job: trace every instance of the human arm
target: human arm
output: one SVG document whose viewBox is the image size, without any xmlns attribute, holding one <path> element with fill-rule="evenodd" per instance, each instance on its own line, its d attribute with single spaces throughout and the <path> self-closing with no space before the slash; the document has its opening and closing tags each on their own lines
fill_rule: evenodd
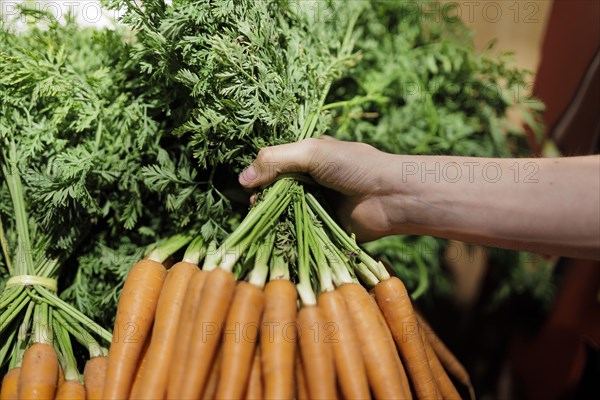
<svg viewBox="0 0 600 400">
<path fill-rule="evenodd" d="M 341 194 L 338 206 L 338 216 L 346 229 L 357 234 L 358 241 L 366 241 L 393 234 L 412 234 L 437 236 L 497 247 L 510 248 L 548 254 L 600 259 L 600 156 L 547 159 L 497 159 L 444 156 L 416 156 L 387 154 L 364 144 L 322 139 L 310 139 L 303 142 L 271 147 L 261 151 L 253 164 L 254 173 L 248 169 L 239 177 L 242 185 L 249 188 L 265 185 L 282 173 L 293 172 L 307 172 L 318 183 Z"/>
</svg>

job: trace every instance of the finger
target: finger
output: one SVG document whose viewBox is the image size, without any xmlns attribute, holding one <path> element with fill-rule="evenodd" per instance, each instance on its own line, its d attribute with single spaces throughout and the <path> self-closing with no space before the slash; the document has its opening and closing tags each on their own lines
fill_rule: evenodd
<svg viewBox="0 0 600 400">
<path fill-rule="evenodd" d="M 307 139 L 300 142 L 269 147 L 261 149 L 253 163 L 240 174 L 239 181 L 242 186 L 249 188 L 255 188 L 271 183 L 279 174 L 294 172 L 311 172 L 311 166 L 315 165 L 314 161 L 319 140 L 317 139 Z"/>
</svg>

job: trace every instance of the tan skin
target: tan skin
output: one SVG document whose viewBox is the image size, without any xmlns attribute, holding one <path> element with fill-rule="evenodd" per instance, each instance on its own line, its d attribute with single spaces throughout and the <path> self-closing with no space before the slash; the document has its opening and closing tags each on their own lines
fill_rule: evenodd
<svg viewBox="0 0 600 400">
<path fill-rule="evenodd" d="M 413 156 L 384 153 L 366 144 L 339 141 L 326 137 L 262 149 L 253 163 L 239 176 L 240 183 L 247 188 L 257 188 L 269 184 L 281 174 L 294 172 L 307 173 L 319 184 L 339 193 L 337 213 L 342 225 L 362 242 L 396 234 L 430 235 L 492 246 L 581 258 L 600 259 L 600 156 L 571 157 L 547 159 L 496 159 L 443 156 Z"/>
</svg>

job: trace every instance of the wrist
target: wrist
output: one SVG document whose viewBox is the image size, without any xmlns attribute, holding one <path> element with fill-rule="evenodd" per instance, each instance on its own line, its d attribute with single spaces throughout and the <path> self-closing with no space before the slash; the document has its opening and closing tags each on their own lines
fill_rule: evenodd
<svg viewBox="0 0 600 400">
<path fill-rule="evenodd" d="M 391 155 L 391 157 L 387 162 L 386 175 L 383 179 L 387 184 L 385 194 L 382 198 L 382 202 L 387 215 L 390 227 L 394 234 L 407 234 L 416 233 L 419 229 L 417 228 L 425 223 L 423 216 L 427 214 L 424 208 L 423 198 L 427 189 L 424 184 L 420 181 L 418 171 L 419 166 L 423 156 L 397 155 Z"/>
</svg>

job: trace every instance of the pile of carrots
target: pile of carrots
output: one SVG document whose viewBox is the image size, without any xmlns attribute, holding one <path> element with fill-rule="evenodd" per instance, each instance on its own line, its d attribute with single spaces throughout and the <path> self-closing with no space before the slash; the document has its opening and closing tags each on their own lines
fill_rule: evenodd
<svg viewBox="0 0 600 400">
<path fill-rule="evenodd" d="M 357 246 L 353 238 L 345 233 L 324 210 L 315 197 L 296 181 L 286 178 L 275 183 L 252 208 L 244 221 L 219 245 L 185 235 L 176 235 L 158 246 L 130 269 L 119 300 L 112 337 L 101 336 L 112 341 L 108 353 L 83 331 L 77 322 L 68 322 L 45 302 L 31 304 L 28 309 L 33 310 L 33 339 L 19 338 L 12 358 L 15 362 L 4 378 L 0 399 L 310 399 L 411 399 L 461 399 L 450 375 L 474 397 L 468 373 L 414 309 L 404 284 Z M 69 334 L 90 350 L 90 358 L 81 377 L 70 345 Z M 36 321 L 51 322 L 55 339 L 48 339 Z M 183 260 L 172 265 L 169 261 L 184 247 Z M 19 352 L 23 345 L 28 346 L 21 357 Z M 27 311 L 23 321 L 31 320 Z"/>
<path fill-rule="evenodd" d="M 296 286 L 288 279 L 272 279 L 262 288 L 246 281 L 237 282 L 233 274 L 218 268 L 208 272 L 185 260 L 168 269 L 156 261 L 142 260 L 131 269 L 120 303 L 109 358 L 104 399 L 164 399 L 215 399 L 370 398 L 425 398 L 457 399 L 461 398 L 445 371 L 450 372 L 461 383 L 470 388 L 469 376 L 461 365 L 414 310 L 402 282 L 394 276 L 378 284 L 370 295 L 361 284 L 349 283 L 319 295 L 316 304 L 298 309 Z"/>
<path fill-rule="evenodd" d="M 4 310 L 4 304 L 10 304 L 6 311 L 0 314 L 0 329 L 10 328 L 16 324 L 15 334 L 9 335 L 9 340 L 0 346 L 1 360 L 6 355 L 10 360 L 9 367 L 2 381 L 0 391 L 0 400 L 32 400 L 39 399 L 78 400 L 104 400 L 104 390 L 108 368 L 108 351 L 99 343 L 109 343 L 113 340 L 123 340 L 129 343 L 137 340 L 134 326 L 128 325 L 123 329 L 130 333 L 124 337 L 115 337 L 68 304 L 64 303 L 54 292 L 56 289 L 49 290 L 44 287 L 44 281 L 37 279 L 26 285 L 19 285 L 6 289 L 0 296 L 0 310 Z M 168 255 L 189 243 L 190 239 L 182 235 L 176 235 L 152 251 L 149 256 L 159 261 L 161 266 L 166 262 Z M 79 373 L 78 364 L 72 344 L 73 340 L 88 351 L 89 356 L 83 368 L 83 374 Z M 135 279 L 135 267 L 128 276 L 128 283 Z M 124 290 L 122 299 L 131 298 Z M 2 323 L 12 317 L 7 326 Z M 151 324 L 155 316 L 151 315 L 149 319 Z M 13 301 L 2 301 L 5 297 Z"/>
<path fill-rule="evenodd" d="M 354 266 L 373 289 L 369 291 L 346 269 L 352 265 L 348 262 L 335 264 L 324 258 L 319 266 L 307 261 L 318 259 L 316 244 L 333 245 L 333 240 L 314 229 L 324 229 L 320 224 L 307 224 L 302 215 L 311 212 L 301 195 L 299 200 L 291 198 L 292 209 L 278 207 L 294 215 L 298 224 L 296 234 L 299 257 L 293 268 L 277 249 L 273 225 L 260 223 L 266 212 L 255 213 L 254 227 L 260 227 L 261 236 L 267 245 L 262 247 L 255 242 L 230 247 L 231 241 L 208 251 L 199 238 L 191 243 L 182 261 L 167 269 L 160 260 L 149 257 L 138 262 L 129 273 L 118 305 L 103 394 L 104 399 L 320 399 L 339 398 L 358 399 L 461 398 L 448 373 L 473 394 L 469 376 L 463 367 L 413 308 L 410 297 L 401 281 L 378 268 L 379 280 L 364 267 Z M 305 284 L 313 271 L 320 283 Z M 266 217 L 277 221 L 282 211 Z M 197 264 L 205 257 L 201 269 Z M 235 231 L 230 237 L 240 237 Z"/>
<path fill-rule="evenodd" d="M 64 368 L 60 362 L 54 347 L 49 343 L 39 343 L 34 343 L 25 351 L 21 365 L 8 370 L 3 379 L 0 394 L 0 400 L 40 399 L 75 400 L 102 400 L 108 357 L 99 355 L 90 359 L 86 362 L 83 377 L 83 383 L 77 372 Z"/>
<path fill-rule="evenodd" d="M 108 354 L 84 327 L 86 321 L 40 285 L 11 287 L 3 296 L 27 299 L 18 333 L 12 347 L 11 366 L 3 380 L 0 400 L 9 399 L 307 399 L 349 398 L 405 399 L 414 398 L 457 399 L 461 397 L 448 373 L 473 395 L 468 373 L 415 311 L 404 284 L 357 246 L 301 184 L 291 179 L 282 179 L 267 190 L 242 223 L 219 245 L 179 234 L 163 242 L 130 269 L 119 300 L 112 336 L 98 327 L 95 334 L 111 342 Z M 78 370 L 70 338 L 87 347 L 90 355 L 82 377 Z M 171 266 L 168 261 L 185 246 L 183 260 Z M 48 300 L 31 294 L 36 290 Z M 6 315 L 21 315 L 9 310 Z"/>
<path fill-rule="evenodd" d="M 9 275 L 0 292 L 0 369 L 7 365 L 7 371 L 3 377 L 0 392 L 0 400 L 35 399 L 102 399 L 107 361 L 107 349 L 101 345 L 111 341 L 111 334 L 58 295 L 58 281 L 63 261 L 60 257 L 50 258 L 46 252 L 45 241 L 34 235 L 29 223 L 34 218 L 29 218 L 26 208 L 25 191 L 19 173 L 8 173 L 7 165 L 0 165 L 9 188 L 15 219 L 16 243 L 7 241 L 0 220 L 0 243 Z M 85 365 L 83 375 L 79 373 L 78 361 L 75 356 L 74 343 L 78 343 L 81 349 L 86 349 L 89 359 Z M 18 171 L 16 148 L 12 142 L 9 155 L 2 154 L 10 166 L 10 171 Z"/>
</svg>

